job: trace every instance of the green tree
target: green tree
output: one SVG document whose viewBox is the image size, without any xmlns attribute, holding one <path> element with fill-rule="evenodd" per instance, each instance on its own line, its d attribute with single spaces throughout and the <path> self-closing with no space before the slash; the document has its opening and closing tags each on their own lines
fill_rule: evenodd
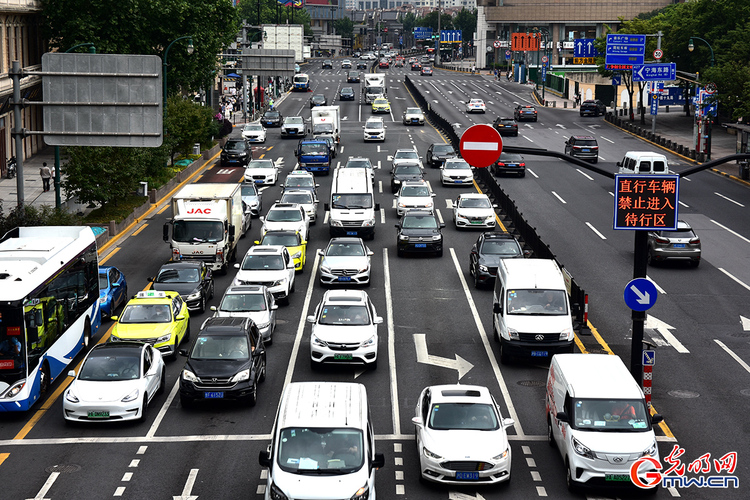
<svg viewBox="0 0 750 500">
<path fill-rule="evenodd" d="M 241 1 L 237 7 L 240 18 L 246 20 L 249 25 L 256 26 L 263 24 L 277 24 L 276 20 L 277 18 L 276 2 L 271 3 L 265 2 L 260 2 L 260 21 L 258 15 L 258 2 L 251 2 Z M 312 36 L 312 31 L 310 27 L 310 17 L 308 12 L 304 9 L 296 9 L 279 6 L 279 24 L 300 24 L 304 26 L 305 36 Z"/>
<path fill-rule="evenodd" d="M 438 28 L 438 11 L 434 10 L 424 17 L 419 19 L 416 26 L 425 27 L 431 27 L 434 34 L 437 34 Z M 453 29 L 453 18 L 448 14 L 443 13 L 440 18 L 441 23 L 440 28 L 442 30 L 448 30 Z"/>
<path fill-rule="evenodd" d="M 339 35 L 343 38 L 352 38 L 353 34 L 354 24 L 352 20 L 347 17 L 343 17 L 335 20 L 333 24 L 335 33 Z"/>
<path fill-rule="evenodd" d="M 407 35 L 413 33 L 414 28 L 418 26 L 417 24 L 418 18 L 413 12 L 408 12 L 402 19 L 402 23 L 404 31 Z"/>
<path fill-rule="evenodd" d="M 211 134 L 218 135 L 217 122 L 214 118 L 212 109 L 197 104 L 192 101 L 178 97 L 171 97 L 168 102 L 167 127 L 169 134 L 165 144 L 169 153 L 170 162 L 179 153 L 188 154 L 195 143 L 201 143 L 206 146 L 211 146 Z"/>
</svg>

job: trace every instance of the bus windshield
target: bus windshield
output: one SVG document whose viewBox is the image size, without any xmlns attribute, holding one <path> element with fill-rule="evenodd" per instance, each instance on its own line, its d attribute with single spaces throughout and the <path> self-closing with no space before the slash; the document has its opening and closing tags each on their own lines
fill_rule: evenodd
<svg viewBox="0 0 750 500">
<path fill-rule="evenodd" d="M 0 381 L 9 384 L 26 376 L 26 352 L 24 338 L 24 329 L 23 320 L 20 307 L 14 307 L 0 306 L 0 318 L 2 318 L 2 323 L 0 323 Z"/>
<path fill-rule="evenodd" d="M 301 75 L 297 74 L 299 75 L 295 75 L 293 81 L 295 83 L 307 83 L 309 79 L 310 78 L 306 75 Z"/>
</svg>

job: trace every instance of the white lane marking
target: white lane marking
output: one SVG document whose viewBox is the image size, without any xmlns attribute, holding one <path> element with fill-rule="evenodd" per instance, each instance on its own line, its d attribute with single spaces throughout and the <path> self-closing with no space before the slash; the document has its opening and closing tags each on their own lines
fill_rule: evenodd
<svg viewBox="0 0 750 500">
<path fill-rule="evenodd" d="M 399 411 L 399 402 L 397 380 L 395 345 L 395 339 L 394 318 L 392 292 L 391 288 L 390 269 L 388 255 L 388 248 L 383 248 L 384 285 L 386 298 L 386 317 L 388 336 L 387 344 L 390 380 L 390 387 L 392 408 L 393 430 L 396 435 L 401 434 Z"/>
<path fill-rule="evenodd" d="M 445 199 L 446 203 L 446 208 L 450 210 L 452 210 L 454 207 L 453 200 L 451 199 Z"/>
<path fill-rule="evenodd" d="M 750 290 L 750 286 L 746 284 L 736 277 L 724 269 L 720 267 L 717 269 L 720 271 L 743 287 L 748 290 Z"/>
<path fill-rule="evenodd" d="M 199 469 L 191 469 L 183 489 L 182 493 L 181 498 L 186 500 L 189 499 L 197 499 L 197 496 L 191 496 L 192 491 Z"/>
<path fill-rule="evenodd" d="M 380 212 L 381 218 L 381 224 L 384 224 L 385 222 L 385 209 L 381 208 Z"/>
<path fill-rule="evenodd" d="M 340 154 L 343 154 L 344 150 L 344 146 L 341 146 L 340 150 Z"/>
<path fill-rule="evenodd" d="M 52 472 L 40 490 L 34 498 L 29 500 L 44 500 L 45 496 L 56 480 L 61 472 Z"/>
<path fill-rule="evenodd" d="M 603 240 L 604 240 L 608 239 L 599 231 L 589 222 L 585 222 L 586 225 L 598 236 Z"/>
<path fill-rule="evenodd" d="M 129 482 L 132 478 L 133 474 L 132 472 L 128 472 L 124 474 L 121 480 L 123 482 Z"/>
<path fill-rule="evenodd" d="M 435 211 L 440 223 L 444 223 L 444 221 L 441 213 L 439 209 L 435 209 Z"/>
<path fill-rule="evenodd" d="M 535 459 L 531 457 L 526 457 L 526 462 L 528 467 L 536 467 Z"/>
<path fill-rule="evenodd" d="M 140 463 L 140 459 L 133 459 L 128 466 L 128 467 L 132 468 L 136 468 L 138 467 Z"/>
<path fill-rule="evenodd" d="M 467 284 L 454 249 L 450 248 L 451 257 L 452 257 L 456 271 L 467 300 L 473 318 L 492 368 L 502 394 L 507 406 L 510 418 L 514 419 L 514 426 L 517 436 L 514 437 L 520 440 L 526 438 L 509 392 L 490 343 L 472 296 Z"/>
<path fill-rule="evenodd" d="M 527 168 L 526 171 L 536 178 L 538 179 L 540 177 L 531 169 Z"/>
<path fill-rule="evenodd" d="M 603 139 L 613 144 L 615 143 L 615 142 L 603 136 L 599 136 Z"/>
<path fill-rule="evenodd" d="M 658 285 L 658 283 L 649 276 L 647 274 L 646 279 L 647 279 L 654 285 L 661 294 L 667 294 L 667 293 L 663 288 Z"/>
<path fill-rule="evenodd" d="M 323 223 L 326 224 L 328 223 L 329 216 L 330 212 L 328 211 L 326 211 L 324 217 Z"/>
<path fill-rule="evenodd" d="M 724 199 L 741 207 L 746 207 L 743 204 L 731 199 L 731 198 L 728 197 L 717 192 L 714 192 L 714 194 Z"/>
<path fill-rule="evenodd" d="M 678 203 L 682 206 L 686 208 L 689 208 L 689 206 L 681 201 L 678 200 Z"/>
<path fill-rule="evenodd" d="M 167 411 L 171 405 L 179 390 L 179 376 L 169 394 L 167 398 L 161 408 L 149 430 L 146 435 L 148 437 L 153 437 L 156 433 L 161 423 L 165 416 Z"/>
<path fill-rule="evenodd" d="M 536 482 L 541 482 L 542 480 L 540 473 L 537 471 L 530 471 L 531 473 L 532 480 Z"/>
<path fill-rule="evenodd" d="M 722 228 L 746 242 L 750 244 L 750 240 L 736 232 L 721 224 L 716 221 L 711 219 L 711 222 Z"/>
<path fill-rule="evenodd" d="M 144 455 L 147 450 L 148 446 L 140 446 L 136 453 L 138 455 Z"/>
<path fill-rule="evenodd" d="M 578 172 L 589 180 L 591 181 L 595 180 L 593 178 L 584 172 L 579 168 L 575 170 L 579 171 Z"/>
<path fill-rule="evenodd" d="M 113 496 L 116 497 L 120 497 L 124 495 L 126 488 L 124 487 L 117 487 Z"/>
<path fill-rule="evenodd" d="M 545 487 L 538 486 L 536 487 L 537 493 L 537 495 L 541 497 L 548 497 Z"/>
<path fill-rule="evenodd" d="M 383 194 L 383 185 L 382 180 L 380 181 L 378 181 L 378 189 L 379 193 Z"/>
<path fill-rule="evenodd" d="M 561 203 L 566 204 L 566 201 L 555 192 L 556 191 L 551 191 L 551 192 Z"/>
<path fill-rule="evenodd" d="M 525 136 L 521 136 L 523 137 L 530 142 L 534 143 L 532 142 L 535 142 L 530 138 L 528 136 L 524 135 Z"/>
<path fill-rule="evenodd" d="M 736 354 L 730 349 L 722 342 L 720 340 L 714 339 L 714 341 L 738 363 L 750 374 L 750 366 L 746 363 Z"/>
</svg>

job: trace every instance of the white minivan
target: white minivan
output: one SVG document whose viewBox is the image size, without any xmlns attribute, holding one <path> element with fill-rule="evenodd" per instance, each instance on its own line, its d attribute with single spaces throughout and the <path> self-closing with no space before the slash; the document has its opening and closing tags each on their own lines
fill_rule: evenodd
<svg viewBox="0 0 750 500">
<path fill-rule="evenodd" d="M 580 486 L 620 486 L 631 483 L 630 467 L 641 457 L 651 457 L 658 461 L 659 455 L 653 426 L 663 420 L 659 414 L 650 415 L 642 390 L 618 356 L 603 354 L 559 354 L 552 357 L 548 373 L 546 389 L 546 418 L 550 445 L 557 446 L 565 464 L 568 489 L 573 490 Z M 656 469 L 647 461 L 638 471 L 638 476 L 647 484 L 646 473 Z"/>
<path fill-rule="evenodd" d="M 385 465 L 384 454 L 375 453 L 375 442 L 369 415 L 365 385 L 354 383 L 320 382 L 297 382 L 288 384 L 283 393 L 272 433 L 272 441 L 267 450 L 259 452 L 259 464 L 268 469 L 265 500 L 291 499 L 329 499 L 376 500 L 375 483 L 375 471 Z"/>
<path fill-rule="evenodd" d="M 668 174 L 668 162 L 666 156 L 662 154 L 651 152 L 645 152 L 631 151 L 626 153 L 623 159 L 617 163 L 620 174 Z"/>
</svg>

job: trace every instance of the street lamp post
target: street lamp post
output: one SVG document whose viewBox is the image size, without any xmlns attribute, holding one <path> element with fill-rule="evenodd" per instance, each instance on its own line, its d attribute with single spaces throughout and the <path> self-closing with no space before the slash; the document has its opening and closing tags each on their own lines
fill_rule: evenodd
<svg viewBox="0 0 750 500">
<path fill-rule="evenodd" d="M 192 36 L 189 35 L 180 37 L 172 41 L 166 48 L 163 59 L 163 108 L 164 132 L 166 133 L 167 104 L 167 74 L 168 64 L 167 60 L 169 51 L 174 43 L 181 40 L 186 39 L 188 40 L 187 52 L 190 56 L 194 51 Z"/>
<path fill-rule="evenodd" d="M 711 145 L 712 125 L 712 121 L 710 117 L 702 117 L 698 119 L 700 123 L 707 122 L 706 143 L 706 159 L 710 161 L 711 155 Z M 710 67 L 714 67 L 715 63 L 715 58 L 713 49 L 709 42 L 702 38 L 694 36 L 689 39 L 688 48 L 689 52 L 693 52 L 695 47 L 693 41 L 695 39 L 701 41 L 707 45 L 710 51 Z"/>
</svg>

